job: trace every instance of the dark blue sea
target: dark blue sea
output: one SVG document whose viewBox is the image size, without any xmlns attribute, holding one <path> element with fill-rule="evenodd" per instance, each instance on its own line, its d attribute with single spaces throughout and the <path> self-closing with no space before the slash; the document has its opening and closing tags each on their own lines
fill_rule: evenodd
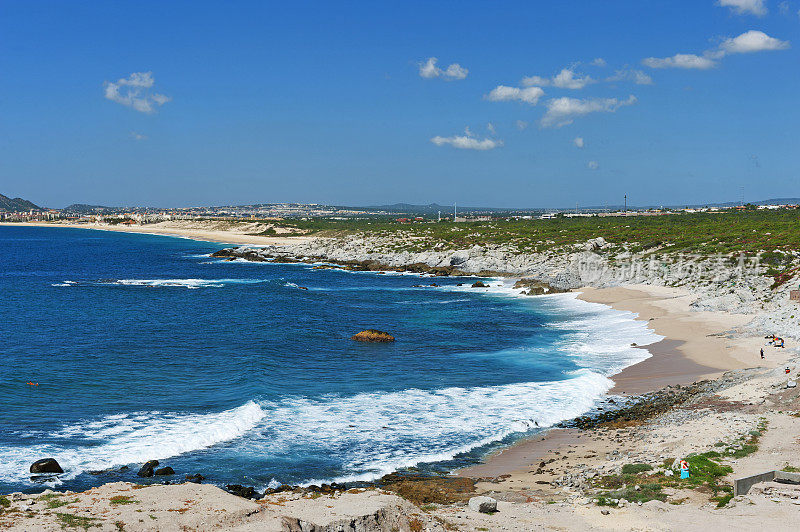
<svg viewBox="0 0 800 532">
<path fill-rule="evenodd" d="M 174 468 L 177 479 L 199 472 L 216 484 L 238 483 L 262 488 L 279 483 L 301 484 L 372 479 L 402 467 L 443 464 L 451 468 L 476 460 L 484 451 L 592 409 L 612 385 L 609 376 L 649 355 L 629 344 L 645 345 L 659 339 L 631 314 L 576 300 L 574 294 L 533 297 L 520 296 L 503 280 L 485 279 L 490 289 L 471 289 L 474 278 L 439 278 L 312 269 L 312 265 L 229 262 L 208 257 L 224 245 L 168 237 L 77 229 L 0 226 L 0 491 L 85 488 L 113 480 L 134 480 L 139 464 L 154 458 Z M 66 473 L 44 484 L 30 478 L 29 464 L 42 457 L 56 457 Z M 348 338 L 366 327 L 388 331 L 398 339 L 392 344 L 362 344 Z"/>
</svg>

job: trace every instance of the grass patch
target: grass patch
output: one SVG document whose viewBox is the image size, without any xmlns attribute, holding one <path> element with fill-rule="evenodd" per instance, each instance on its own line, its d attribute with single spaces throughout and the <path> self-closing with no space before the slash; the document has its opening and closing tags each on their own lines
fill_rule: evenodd
<svg viewBox="0 0 800 532">
<path fill-rule="evenodd" d="M 731 456 L 735 458 L 742 458 L 748 455 L 753 453 L 758 450 L 758 446 L 754 444 L 745 444 L 739 449 L 735 449 Z"/>
<path fill-rule="evenodd" d="M 61 498 L 64 494 L 56 493 L 40 496 L 38 500 L 45 502 L 48 509 L 54 509 L 74 503 L 78 502 L 78 499 L 68 500 Z"/>
<path fill-rule="evenodd" d="M 642 503 L 654 500 L 666 501 L 667 496 L 662 492 L 663 486 L 659 483 L 650 482 L 646 484 L 640 485 L 638 490 L 634 487 L 629 487 L 625 489 L 607 493 L 607 497 L 613 499 L 623 499 L 635 503 L 641 502 Z"/>
<path fill-rule="evenodd" d="M 641 463 L 635 463 L 633 464 L 627 464 L 623 465 L 621 472 L 624 474 L 636 474 L 645 472 L 653 470 L 653 466 L 649 464 Z"/>
<path fill-rule="evenodd" d="M 114 496 L 109 499 L 110 504 L 115 505 L 124 505 L 137 503 L 140 501 L 134 500 L 131 496 L 117 495 L 119 496 Z"/>
<path fill-rule="evenodd" d="M 718 501 L 716 508 L 722 508 L 726 506 L 734 496 L 732 492 L 731 492 L 715 499 Z"/>
<path fill-rule="evenodd" d="M 95 518 L 84 517 L 66 513 L 55 513 L 60 523 L 62 528 L 82 528 L 86 530 L 93 526 L 97 519 Z"/>
<path fill-rule="evenodd" d="M 11 502 L 8 498 L 4 496 L 0 496 L 0 515 L 7 509 L 11 506 Z"/>
</svg>

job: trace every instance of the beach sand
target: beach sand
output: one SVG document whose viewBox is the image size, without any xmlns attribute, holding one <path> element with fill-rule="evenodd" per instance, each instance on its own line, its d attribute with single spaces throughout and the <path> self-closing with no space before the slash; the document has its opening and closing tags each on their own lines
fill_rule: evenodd
<svg viewBox="0 0 800 532">
<path fill-rule="evenodd" d="M 609 393 L 631 395 L 655 391 L 670 385 L 685 385 L 699 380 L 715 378 L 729 370 L 761 366 L 759 351 L 765 339 L 756 337 L 732 337 L 732 330 L 752 320 L 751 315 L 693 311 L 690 306 L 696 297 L 680 289 L 639 285 L 604 289 L 582 288 L 579 299 L 608 305 L 618 310 L 630 311 L 638 315 L 636 319 L 648 322 L 648 327 L 666 338 L 648 346 L 638 346 L 651 352 L 651 357 L 611 377 L 616 384 Z M 457 475 L 476 478 L 512 475 L 510 483 L 528 484 L 553 480 L 554 475 L 529 475 L 538 463 L 560 449 L 578 445 L 585 436 L 584 431 L 554 429 L 530 439 L 523 440 L 490 456 L 481 464 L 460 470 Z M 766 347 L 769 353 L 765 364 L 774 367 L 786 364 L 790 351 Z M 598 442 L 593 450 L 603 453 L 612 451 L 618 447 Z"/>
<path fill-rule="evenodd" d="M 59 222 L 40 222 L 0 223 L 0 227 L 5 226 L 30 227 L 54 227 L 86 229 L 167 236 L 234 245 L 251 245 L 260 246 L 275 245 L 279 246 L 308 241 L 311 237 L 289 234 L 269 236 L 250 234 L 248 229 L 259 224 L 242 223 L 237 225 L 215 222 L 175 221 L 173 222 L 163 222 L 152 224 L 127 226 L 123 225 L 63 223 Z"/>
</svg>

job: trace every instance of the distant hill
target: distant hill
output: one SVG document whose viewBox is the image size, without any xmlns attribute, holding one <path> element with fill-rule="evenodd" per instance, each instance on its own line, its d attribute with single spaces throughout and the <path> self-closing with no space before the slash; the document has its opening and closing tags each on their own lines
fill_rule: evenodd
<svg viewBox="0 0 800 532">
<path fill-rule="evenodd" d="M 8 211 L 13 212 L 20 211 L 41 210 L 41 208 L 30 201 L 20 198 L 10 198 L 1 194 L 0 195 L 0 211 Z"/>
<path fill-rule="evenodd" d="M 81 204 L 73 204 L 61 209 L 63 212 L 81 214 L 100 214 L 110 212 L 118 209 L 113 207 L 101 206 L 97 205 Z"/>
</svg>

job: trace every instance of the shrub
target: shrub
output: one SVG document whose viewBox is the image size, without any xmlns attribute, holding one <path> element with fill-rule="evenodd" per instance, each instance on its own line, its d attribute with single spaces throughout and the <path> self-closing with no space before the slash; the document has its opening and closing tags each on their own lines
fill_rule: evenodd
<svg viewBox="0 0 800 532">
<path fill-rule="evenodd" d="M 624 474 L 636 474 L 644 472 L 653 470 L 653 466 L 649 464 L 641 463 L 635 463 L 633 464 L 625 464 L 622 468 L 621 472 Z"/>
</svg>

